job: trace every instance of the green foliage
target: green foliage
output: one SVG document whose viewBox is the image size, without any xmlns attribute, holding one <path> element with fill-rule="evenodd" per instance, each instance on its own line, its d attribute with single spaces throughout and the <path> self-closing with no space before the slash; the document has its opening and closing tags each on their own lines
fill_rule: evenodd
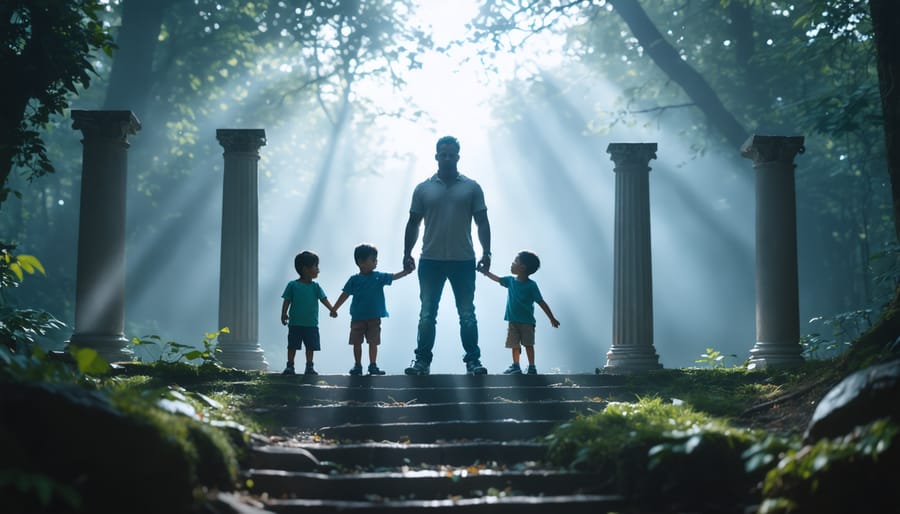
<svg viewBox="0 0 900 514">
<path fill-rule="evenodd" d="M 65 2 L 39 2 L 31 0 L 7 0 L 0 11 L 0 58 L 8 75 L 19 78 L 10 82 L 2 100 L 4 117 L 2 129 L 4 138 L 0 146 L 0 156 L 7 161 L 0 164 L 0 204 L 12 191 L 7 184 L 8 171 L 13 164 L 27 170 L 26 177 L 30 180 L 54 170 L 40 132 L 54 115 L 60 115 L 69 105 L 70 96 L 89 86 L 94 69 L 90 59 L 97 50 L 110 54 L 113 47 L 112 38 L 97 15 L 102 9 L 101 2 L 94 0 L 81 0 Z"/>
<path fill-rule="evenodd" d="M 644 398 L 635 403 L 610 403 L 603 412 L 578 417 L 562 425 L 547 437 L 549 458 L 555 463 L 593 471 L 611 478 L 611 488 L 635 504 L 650 508 L 657 508 L 663 505 L 671 509 L 704 509 L 728 511 L 748 500 L 748 493 L 752 488 L 753 478 L 744 473 L 742 454 L 760 435 L 753 431 L 734 428 L 724 421 L 694 410 L 688 406 L 665 403 L 659 398 Z"/>
<path fill-rule="evenodd" d="M 737 359 L 737 355 L 735 354 L 726 355 L 710 347 L 708 347 L 705 352 L 700 355 L 699 359 L 694 361 L 702 366 L 714 369 L 727 367 L 725 361 L 726 357 Z"/>
<path fill-rule="evenodd" d="M 198 349 L 193 346 L 173 341 L 162 342 L 162 338 L 157 335 L 146 335 L 141 338 L 135 337 L 131 340 L 132 347 L 139 350 L 135 351 L 135 360 L 142 363 L 148 356 L 151 361 L 157 360 L 163 363 L 179 363 L 183 360 L 189 363 L 197 362 L 200 366 L 222 367 L 216 355 L 222 350 L 218 346 L 218 336 L 230 333 L 229 327 L 223 327 L 217 331 L 205 333 L 201 341 L 202 349 Z M 149 352 L 144 351 L 144 347 L 152 348 Z M 137 354 L 141 351 L 145 356 Z"/>
<path fill-rule="evenodd" d="M 810 320 L 810 324 L 820 323 L 831 330 L 831 337 L 823 336 L 820 332 L 815 332 L 802 336 L 800 342 L 803 347 L 803 356 L 809 359 L 829 359 L 838 357 L 846 351 L 856 339 L 872 327 L 872 318 L 874 314 L 872 309 L 866 308 L 837 314 L 831 317 L 815 317 Z"/>
<path fill-rule="evenodd" d="M 63 328 L 64 324 L 52 315 L 44 311 L 35 309 L 24 309 L 12 307 L 8 303 L 6 291 L 18 287 L 24 279 L 25 273 L 30 274 L 37 272 L 46 275 L 42 264 L 37 258 L 31 255 L 13 255 L 16 246 L 0 241 L 0 347 L 12 352 L 30 348 L 36 345 L 38 338 L 46 335 L 50 332 Z"/>
<path fill-rule="evenodd" d="M 771 468 L 765 477 L 763 492 L 766 498 L 759 511 L 770 514 L 793 512 L 847 512 L 858 510 L 861 499 L 865 499 L 866 510 L 873 512 L 886 512 L 894 510 L 900 497 L 896 487 L 900 474 L 896 468 L 900 458 L 900 426 L 885 419 L 854 429 L 850 434 L 832 439 L 824 439 L 811 446 L 793 447 L 783 452 L 777 466 Z"/>
</svg>

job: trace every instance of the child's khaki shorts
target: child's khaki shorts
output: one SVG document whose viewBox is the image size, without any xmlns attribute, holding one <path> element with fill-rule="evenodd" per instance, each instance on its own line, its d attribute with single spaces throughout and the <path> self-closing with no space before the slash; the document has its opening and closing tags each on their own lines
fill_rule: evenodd
<svg viewBox="0 0 900 514">
<path fill-rule="evenodd" d="M 349 345 L 361 345 L 364 338 L 369 345 L 379 345 L 381 338 L 381 318 L 373 318 L 365 320 L 355 320 L 351 321 L 350 328 Z"/>
<path fill-rule="evenodd" d="M 517 348 L 521 345 L 526 346 L 534 346 L 535 342 L 535 325 L 528 323 L 509 322 L 508 333 L 505 346 L 507 348 Z"/>
</svg>

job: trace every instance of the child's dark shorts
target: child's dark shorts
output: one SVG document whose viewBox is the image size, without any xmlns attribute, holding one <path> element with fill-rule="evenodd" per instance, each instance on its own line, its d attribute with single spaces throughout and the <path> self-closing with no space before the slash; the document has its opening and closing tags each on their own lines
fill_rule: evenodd
<svg viewBox="0 0 900 514">
<path fill-rule="evenodd" d="M 288 335 L 288 349 L 293 350 L 297 350 L 301 348 L 301 342 L 304 344 L 307 350 L 320 351 L 320 337 L 318 327 L 300 326 L 290 325 Z"/>
</svg>

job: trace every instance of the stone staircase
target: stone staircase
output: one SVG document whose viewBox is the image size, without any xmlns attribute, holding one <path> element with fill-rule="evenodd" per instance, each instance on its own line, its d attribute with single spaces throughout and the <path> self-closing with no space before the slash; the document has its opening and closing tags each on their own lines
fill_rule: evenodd
<svg viewBox="0 0 900 514">
<path fill-rule="evenodd" d="M 446 511 L 481 512 L 543 512 L 592 513 L 612 511 L 623 508 L 622 498 L 610 494 L 606 477 L 557 468 L 545 462 L 544 435 L 579 412 L 602 410 L 608 400 L 630 400 L 620 378 L 611 376 L 554 374 L 513 376 L 494 375 L 478 376 L 453 375 L 356 377 L 323 375 L 312 377 L 273 377 L 271 398 L 278 398 L 281 390 L 288 401 L 259 408 L 256 414 L 283 428 L 282 434 L 254 447 L 243 472 L 250 497 L 258 501 L 255 512 L 297 513 Z"/>
</svg>

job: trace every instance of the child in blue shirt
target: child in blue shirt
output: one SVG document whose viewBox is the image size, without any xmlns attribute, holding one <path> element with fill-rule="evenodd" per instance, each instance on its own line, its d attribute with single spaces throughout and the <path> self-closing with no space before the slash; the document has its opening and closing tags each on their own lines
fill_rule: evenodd
<svg viewBox="0 0 900 514">
<path fill-rule="evenodd" d="M 536 282 L 530 279 L 530 275 L 537 271 L 540 265 L 540 261 L 537 255 L 529 251 L 520 251 L 510 266 L 510 272 L 516 276 L 500 277 L 482 269 L 483 274 L 508 289 L 507 305 L 504 319 L 509 322 L 506 347 L 511 348 L 513 363 L 503 374 L 518 375 L 523 374 L 520 365 L 521 346 L 524 346 L 529 363 L 527 374 L 537 374 L 534 355 L 535 331 L 534 303 L 538 304 L 548 317 L 552 326 L 556 329 L 560 324 L 551 311 L 549 306 L 543 299 Z"/>
<path fill-rule="evenodd" d="M 287 365 L 282 374 L 287 375 L 295 375 L 294 362 L 296 352 L 304 343 L 306 350 L 306 366 L 304 375 L 317 375 L 313 361 L 313 352 L 320 350 L 320 339 L 318 327 L 318 301 L 328 308 L 332 317 L 336 317 L 333 307 L 328 300 L 325 293 L 319 284 L 313 281 L 319 274 L 319 258 L 314 252 L 304 251 L 296 255 L 294 265 L 299 278 L 288 283 L 282 295 L 284 301 L 282 306 L 281 321 L 283 325 L 288 325 L 288 340 Z"/>
<path fill-rule="evenodd" d="M 362 375 L 361 359 L 362 355 L 361 347 L 364 337 L 369 346 L 369 358 L 368 375 L 382 375 L 386 374 L 377 365 L 377 352 L 381 337 L 381 318 L 388 316 L 384 293 L 384 286 L 391 285 L 392 281 L 410 275 L 412 268 L 393 274 L 374 271 L 377 265 L 377 248 L 367 244 L 361 244 L 354 249 L 354 259 L 359 268 L 359 273 L 350 277 L 344 287 L 332 310 L 332 316 L 337 316 L 337 311 L 349 296 L 353 297 L 350 307 L 351 318 L 349 344 L 353 346 L 353 352 L 355 363 L 349 375 Z"/>
</svg>

